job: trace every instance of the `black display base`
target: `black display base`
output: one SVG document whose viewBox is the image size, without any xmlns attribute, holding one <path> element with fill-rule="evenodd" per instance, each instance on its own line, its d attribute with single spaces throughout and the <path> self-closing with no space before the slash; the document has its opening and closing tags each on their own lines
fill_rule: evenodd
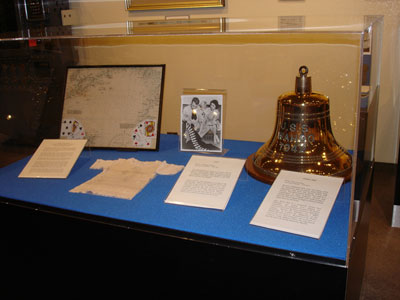
<svg viewBox="0 0 400 300">
<path fill-rule="evenodd" d="M 242 299 L 262 298 L 289 299 L 345 299 L 349 281 L 349 267 L 326 263 L 319 263 L 274 255 L 222 245 L 166 234 L 161 234 L 145 230 L 91 221 L 68 215 L 47 212 L 14 205 L 2 199 L 0 206 L 2 229 L 2 257 L 6 259 L 3 270 L 7 274 L 6 291 L 15 297 L 56 296 L 69 296 L 79 295 L 91 297 L 102 296 L 115 298 L 124 295 L 172 296 L 189 298 L 198 297 L 238 297 Z"/>
</svg>

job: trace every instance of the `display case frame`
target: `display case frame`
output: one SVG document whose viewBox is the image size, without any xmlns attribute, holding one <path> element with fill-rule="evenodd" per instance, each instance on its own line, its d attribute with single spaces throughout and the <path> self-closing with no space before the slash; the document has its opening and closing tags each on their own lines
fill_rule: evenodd
<svg viewBox="0 0 400 300">
<path fill-rule="evenodd" d="M 159 223 L 104 214 L 97 210 L 91 199 L 85 199 L 86 210 L 64 205 L 79 199 L 64 199 L 65 203 L 55 204 L 50 197 L 44 202 L 40 202 L 40 186 L 35 192 L 39 197 L 32 199 L 19 195 L 12 196 L 12 190 L 1 188 L 0 193 L 3 212 L 13 212 L 13 220 L 5 218 L 6 222 L 17 227 L 15 222 L 25 224 L 24 215 L 33 212 L 35 221 L 45 231 L 54 224 L 65 233 L 61 223 L 67 220 L 67 227 L 73 223 L 79 228 L 86 228 L 97 236 L 104 229 L 120 232 L 123 237 L 136 236 L 153 238 L 155 250 L 160 245 L 179 245 L 197 256 L 196 247 L 213 249 L 217 252 L 232 253 L 238 250 L 245 261 L 251 256 L 256 260 L 273 263 L 276 275 L 281 269 L 299 275 L 308 268 L 316 271 L 322 270 L 335 275 L 320 278 L 319 284 L 331 291 L 338 287 L 338 294 L 346 296 L 356 295 L 362 277 L 363 261 L 367 236 L 369 203 L 374 160 L 374 148 L 377 104 L 379 100 L 379 77 L 381 32 L 382 20 L 374 20 L 367 24 L 338 22 L 344 26 L 312 26 L 298 30 L 280 32 L 277 28 L 267 26 L 269 20 L 232 20 L 227 20 L 225 32 L 172 32 L 167 31 L 131 33 L 123 26 L 108 26 L 104 28 L 85 26 L 76 27 L 72 35 L 46 35 L 49 31 L 27 38 L 25 34 L 4 34 L 0 43 L 27 43 L 31 40 L 41 43 L 61 43 L 72 40 L 72 48 L 78 58 L 76 65 L 84 63 L 95 65 L 100 61 L 124 63 L 139 60 L 147 64 L 149 57 L 143 56 L 143 52 L 149 52 L 151 60 L 157 61 L 155 53 L 167 53 L 149 50 L 170 49 L 175 53 L 169 58 L 163 57 L 167 61 L 166 100 L 164 104 L 162 133 L 178 132 L 179 122 L 169 123 L 179 111 L 176 101 L 183 88 L 197 82 L 196 86 L 210 85 L 205 88 L 226 88 L 220 84 L 225 82 L 230 100 L 225 113 L 230 120 L 225 122 L 228 143 L 226 155 L 245 158 L 249 151 L 254 152 L 260 145 L 249 132 L 260 131 L 262 136 L 268 137 L 262 126 L 271 131 L 271 121 L 255 112 L 254 121 L 248 118 L 249 128 L 243 133 L 235 127 L 229 131 L 240 115 L 234 106 L 244 94 L 249 99 L 259 99 L 260 94 L 246 86 L 256 77 L 256 86 L 267 86 L 265 99 L 253 101 L 249 106 L 257 109 L 262 113 L 269 111 L 276 112 L 272 108 L 278 95 L 291 87 L 279 79 L 286 78 L 290 82 L 285 68 L 275 69 L 275 74 L 267 73 L 266 77 L 253 76 L 244 68 L 247 61 L 259 64 L 268 61 L 248 45 L 257 47 L 261 44 L 261 53 L 269 54 L 269 62 L 277 58 L 271 48 L 289 49 L 293 55 L 292 65 L 299 67 L 294 55 L 302 55 L 311 61 L 316 58 L 310 54 L 316 46 L 333 45 L 334 51 L 350 49 L 354 59 L 354 69 L 342 69 L 336 73 L 337 84 L 327 78 L 325 86 L 322 80 L 316 82 L 316 87 L 321 86 L 342 95 L 340 89 L 352 95 L 352 102 L 331 109 L 337 124 L 344 118 L 346 125 L 337 125 L 337 131 L 353 131 L 349 144 L 353 154 L 353 176 L 347 187 L 349 194 L 343 207 L 344 214 L 339 221 L 333 218 L 328 219 L 333 229 L 336 224 L 342 228 L 340 238 L 346 240 L 340 247 L 344 254 L 339 258 L 312 253 L 308 247 L 302 250 L 297 249 L 298 243 L 288 241 L 284 248 L 273 245 L 243 242 L 227 236 L 215 236 L 188 228 L 194 225 L 202 227 L 206 221 L 218 220 L 213 212 L 204 212 L 207 216 L 203 219 L 193 219 L 183 227 L 171 228 Z M 178 66 L 177 58 L 182 58 L 184 63 L 189 56 L 180 56 L 179 49 L 186 50 L 194 45 L 205 52 L 210 51 L 214 55 L 217 47 L 222 46 L 231 57 L 235 57 L 237 47 L 246 50 L 248 60 L 234 66 L 238 72 L 232 76 L 222 69 L 233 61 L 226 60 L 218 66 L 219 57 L 214 56 L 215 69 L 204 64 L 204 74 L 211 73 L 216 75 L 207 82 L 193 72 L 182 73 L 178 67 L 175 71 L 175 77 L 168 77 L 169 66 Z M 160 143 L 161 152 L 152 153 L 149 159 L 157 159 L 164 155 L 171 161 L 186 160 L 187 156 L 178 151 L 178 140 L 167 136 L 173 142 Z M 263 196 L 250 187 L 251 191 L 235 194 L 232 205 L 241 201 L 251 201 L 256 208 Z M 364 40 L 372 40 L 367 52 L 371 55 L 369 80 L 363 81 L 364 51 Z M 15 179 L 12 174 L 21 168 L 25 161 L 19 161 L 0 170 L 3 180 Z M 267 190 L 269 186 L 248 177 L 244 171 L 240 183 L 244 191 L 253 184 Z M 90 149 L 76 166 L 75 174 L 98 154 L 94 149 Z M 111 211 L 126 208 L 126 203 L 117 204 L 109 199 L 103 199 L 98 202 Z M 23 146 L 10 143 L 2 143 L 2 150 L 15 155 Z M 14 182 L 15 192 L 26 189 L 36 182 Z M 249 147 L 243 153 L 241 144 L 230 140 L 243 140 L 247 133 L 250 138 Z M 326 71 L 333 66 L 331 62 L 316 70 L 316 74 L 330 76 Z M 361 101 L 362 82 L 368 82 L 365 92 L 366 104 Z M 230 90 L 246 77 L 250 78 L 241 85 L 242 92 L 235 94 L 239 89 Z M 143 194 L 143 200 L 158 201 L 164 197 L 159 198 Z M 111 50 L 123 49 L 123 56 L 113 56 Z M 317 247 L 324 247 L 324 240 L 309 242 Z M 194 210 L 188 210 L 179 216 L 186 218 L 191 216 Z M 161 191 L 166 194 L 173 184 L 173 179 Z M 142 152 L 116 154 L 142 157 Z M 231 231 L 237 226 L 232 215 Z M 284 239 L 292 240 L 291 234 L 283 234 Z M 205 62 L 205 56 L 196 56 L 197 60 Z M 314 285 L 303 286 L 308 293 Z M 281 274 L 277 277 L 282 283 L 285 276 Z M 139 209 L 138 214 L 145 218 L 146 214 Z M 163 258 L 163 251 L 154 251 Z M 210 255 L 211 260 L 223 257 Z M 170 208 L 162 207 L 167 215 Z M 76 177 L 70 177 L 72 181 L 81 180 Z M 134 200 L 129 204 L 135 206 L 138 202 Z M 350 111 L 350 117 L 344 114 L 346 110 Z M 21 227 L 23 232 L 27 227 L 27 223 Z M 261 125 L 260 118 L 268 121 Z M 14 241 L 11 229 L 10 240 Z M 174 81 L 177 77 L 184 81 Z M 193 63 L 190 67 L 199 67 Z M 371 39 L 364 39 L 367 34 Z M 182 79 L 190 79 L 187 83 Z M 34 145 L 28 151 L 34 150 Z M 181 246 L 187 243 L 191 246 Z"/>
</svg>

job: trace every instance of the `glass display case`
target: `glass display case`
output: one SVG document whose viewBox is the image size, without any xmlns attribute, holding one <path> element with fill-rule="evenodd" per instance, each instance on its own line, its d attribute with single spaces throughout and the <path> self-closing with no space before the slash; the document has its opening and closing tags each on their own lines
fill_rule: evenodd
<svg viewBox="0 0 400 300">
<path fill-rule="evenodd" d="M 277 271 L 281 268 L 299 275 L 306 269 L 329 274 L 324 285 L 340 296 L 351 298 L 360 286 L 367 231 L 370 186 L 374 160 L 376 117 L 379 98 L 379 81 L 382 19 L 359 16 L 334 18 L 306 16 L 300 27 L 280 26 L 279 17 L 252 19 L 228 18 L 130 21 L 116 24 L 79 24 L 71 26 L 42 27 L 27 30 L 3 31 L 0 36 L 1 67 L 0 134 L 0 193 L 3 211 L 12 211 L 16 217 L 4 219 L 11 224 L 22 221 L 16 208 L 36 211 L 40 214 L 53 214 L 126 229 L 130 232 L 148 233 L 159 238 L 163 246 L 186 243 L 181 249 L 222 248 L 214 251 L 238 251 L 246 258 L 252 252 L 258 261 L 269 261 L 277 278 L 293 278 Z M 251 176 L 243 170 L 225 211 L 218 211 L 169 205 L 163 203 L 178 177 L 155 179 L 137 196 L 129 201 L 91 195 L 78 195 L 67 192 L 71 187 L 91 176 L 89 166 L 96 159 L 136 158 L 146 160 L 160 160 L 185 165 L 193 153 L 179 152 L 181 96 L 186 89 L 224 90 L 224 156 L 245 159 L 254 153 L 276 133 L 279 115 L 278 96 L 295 91 L 295 79 L 301 66 L 307 66 L 313 89 L 330 101 L 324 117 L 330 118 L 330 133 L 351 158 L 351 171 L 339 194 L 320 240 L 253 226 L 249 222 L 271 185 Z M 116 66 L 165 66 L 162 86 L 160 115 L 156 121 L 160 133 L 159 148 L 154 151 L 118 151 L 111 142 L 107 148 L 87 147 L 66 180 L 19 179 L 17 175 L 43 139 L 59 139 L 60 135 L 68 72 L 73 68 L 112 67 Z M 75 80 L 75 92 L 82 94 L 112 89 L 115 84 L 112 73 L 104 72 L 98 76 Z M 117 121 L 101 131 L 109 131 L 115 143 L 118 135 L 133 129 L 136 125 Z M 126 107 L 117 107 L 120 111 L 136 109 L 129 100 L 141 92 L 137 84 L 127 84 Z M 106 99 L 103 106 L 90 107 L 94 115 L 99 110 L 111 111 L 117 99 Z M 301 288 L 308 292 L 324 293 L 321 289 L 301 281 Z M 289 137 L 280 149 L 284 154 L 293 150 Z M 70 111 L 69 117 L 78 119 L 82 112 L 76 109 Z M 159 243 L 154 239 L 154 251 Z M 223 257 L 231 257 L 224 252 Z"/>
</svg>

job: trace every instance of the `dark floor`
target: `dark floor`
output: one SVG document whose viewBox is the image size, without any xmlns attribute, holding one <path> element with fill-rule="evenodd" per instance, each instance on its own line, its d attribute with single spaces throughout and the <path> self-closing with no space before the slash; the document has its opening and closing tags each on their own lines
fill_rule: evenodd
<svg viewBox="0 0 400 300">
<path fill-rule="evenodd" d="M 391 227 L 392 210 L 393 200 L 393 192 L 395 184 L 393 173 L 393 165 L 378 163 L 375 168 L 373 194 L 371 205 L 371 215 L 368 239 L 368 244 L 365 270 L 360 299 L 364 300 L 376 299 L 383 300 L 400 299 L 400 228 Z"/>
</svg>

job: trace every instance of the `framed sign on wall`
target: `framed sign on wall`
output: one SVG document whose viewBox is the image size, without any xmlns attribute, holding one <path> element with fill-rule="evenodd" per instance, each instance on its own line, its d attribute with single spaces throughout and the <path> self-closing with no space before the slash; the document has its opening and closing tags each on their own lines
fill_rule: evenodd
<svg viewBox="0 0 400 300">
<path fill-rule="evenodd" d="M 149 10 L 170 9 L 193 8 L 200 8 L 221 7 L 225 7 L 225 0 L 125 0 L 125 6 L 127 10 Z"/>
</svg>

